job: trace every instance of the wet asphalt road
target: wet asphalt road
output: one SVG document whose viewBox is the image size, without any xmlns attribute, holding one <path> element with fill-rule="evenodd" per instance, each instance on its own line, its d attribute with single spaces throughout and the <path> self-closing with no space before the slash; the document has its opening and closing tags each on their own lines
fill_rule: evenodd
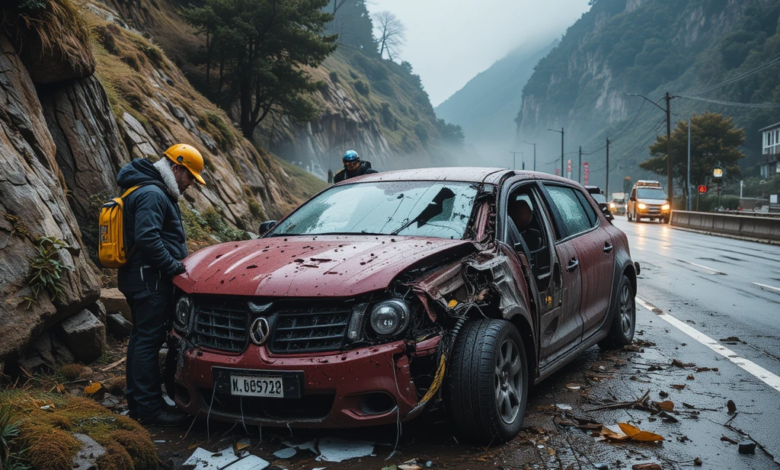
<svg viewBox="0 0 780 470">
<path fill-rule="evenodd" d="M 613 223 L 627 234 L 633 259 L 641 263 L 642 271 L 638 284 L 638 298 L 676 318 L 726 347 L 736 355 L 749 360 L 773 374 L 780 375 L 780 247 L 689 232 L 652 222 L 628 223 L 624 217 L 620 217 Z M 780 391 L 761 380 L 667 322 L 653 318 L 654 314 L 638 304 L 638 326 L 653 324 L 643 337 L 657 343 L 659 355 L 704 367 L 718 367 L 718 373 L 695 374 L 695 385 L 691 382 L 687 388 L 695 392 L 699 406 L 722 410 L 724 402 L 730 399 L 737 404 L 738 414 L 730 424 L 750 435 L 776 457 L 780 457 Z M 713 419 L 713 426 L 704 428 L 694 441 L 711 441 L 709 434 L 726 430 L 722 425 L 729 417 L 721 414 Z M 719 468 L 765 468 L 766 463 L 737 461 Z M 661 383 L 673 381 L 673 370 L 661 371 Z M 767 374 L 767 381 L 777 383 L 777 378 Z M 701 380 L 706 380 L 706 387 L 700 390 Z M 676 382 L 685 384 L 683 375 Z"/>
</svg>

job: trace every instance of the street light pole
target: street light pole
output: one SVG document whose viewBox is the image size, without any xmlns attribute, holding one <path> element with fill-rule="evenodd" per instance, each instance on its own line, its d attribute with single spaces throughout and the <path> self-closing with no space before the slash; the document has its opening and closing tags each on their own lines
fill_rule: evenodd
<svg viewBox="0 0 780 470">
<path fill-rule="evenodd" d="M 608 137 L 606 140 L 606 177 L 605 192 L 605 196 L 609 197 L 609 149 L 610 141 Z"/>
<path fill-rule="evenodd" d="M 673 183 L 671 145 L 671 121 L 670 102 L 674 97 L 667 92 L 664 97 L 667 106 L 664 108 L 645 96 L 640 94 L 628 93 L 625 95 L 630 96 L 636 96 L 641 97 L 663 111 L 666 115 L 667 139 L 667 167 L 668 179 L 667 181 L 670 203 L 673 204 Z"/>
<path fill-rule="evenodd" d="M 581 175 L 582 163 L 582 148 L 583 147 L 579 146 L 579 151 L 578 170 L 578 181 L 581 185 L 582 183 Z"/>
<path fill-rule="evenodd" d="M 513 170 L 516 170 L 516 154 L 519 153 L 522 155 L 522 152 L 514 151 L 510 151 L 509 154 L 510 152 L 513 156 Z"/>
<path fill-rule="evenodd" d="M 689 114 L 688 129 L 687 168 L 687 184 L 686 188 L 687 210 L 691 212 L 691 207 L 692 203 L 690 195 L 691 189 L 690 175 L 691 163 L 691 117 Z"/>
<path fill-rule="evenodd" d="M 563 178 L 565 174 L 564 149 L 564 138 L 565 132 L 563 126 L 560 131 L 559 131 L 555 129 L 548 129 L 548 131 L 556 132 L 561 134 L 561 175 Z"/>
<path fill-rule="evenodd" d="M 522 140 L 520 141 L 529 145 L 532 145 L 534 149 L 534 158 L 533 171 L 536 171 L 536 143 L 527 142 L 527 141 Z"/>
</svg>

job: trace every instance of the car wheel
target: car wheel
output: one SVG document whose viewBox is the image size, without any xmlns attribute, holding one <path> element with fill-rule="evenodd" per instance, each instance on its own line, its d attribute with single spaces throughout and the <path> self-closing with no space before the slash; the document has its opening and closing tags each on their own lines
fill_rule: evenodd
<svg viewBox="0 0 780 470">
<path fill-rule="evenodd" d="M 610 328 L 607 337 L 602 340 L 598 345 L 603 349 L 613 349 L 622 347 L 631 343 L 633 339 L 636 323 L 636 306 L 633 288 L 629 279 L 626 275 L 623 275 L 620 283 L 615 301 L 612 308 Z"/>
<path fill-rule="evenodd" d="M 516 327 L 506 320 L 481 319 L 467 323 L 461 331 L 453 347 L 446 398 L 452 419 L 459 433 L 475 441 L 488 443 L 508 441 L 515 437 L 521 429 L 527 402 L 528 378 L 528 368 L 523 341 Z"/>
<path fill-rule="evenodd" d="M 632 222 L 632 218 L 630 212 L 627 211 L 626 214 L 628 222 Z"/>
</svg>

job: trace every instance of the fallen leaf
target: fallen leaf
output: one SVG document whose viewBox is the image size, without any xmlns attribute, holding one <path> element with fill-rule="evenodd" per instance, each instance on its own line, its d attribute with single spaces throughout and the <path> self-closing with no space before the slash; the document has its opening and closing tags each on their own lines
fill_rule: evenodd
<svg viewBox="0 0 780 470">
<path fill-rule="evenodd" d="M 720 339 L 721 342 L 741 342 L 740 338 L 739 338 L 735 336 L 731 336 L 729 337 L 724 339 Z"/>
<path fill-rule="evenodd" d="M 660 408 L 665 411 L 669 412 L 673 412 L 674 410 L 674 402 L 668 400 L 660 403 L 658 403 L 659 409 Z"/>
<path fill-rule="evenodd" d="M 734 413 L 735 413 L 737 409 L 735 404 L 733 400 L 728 400 L 727 404 L 728 412 L 733 414 Z"/>
<path fill-rule="evenodd" d="M 100 382 L 96 382 L 89 385 L 84 388 L 84 392 L 89 395 L 95 394 L 97 392 L 102 389 L 102 385 Z"/>
<path fill-rule="evenodd" d="M 721 436 L 720 440 L 724 442 L 727 442 L 733 444 L 738 444 L 738 442 L 726 436 Z"/>
<path fill-rule="evenodd" d="M 613 440 L 625 440 L 630 437 L 622 432 L 617 432 L 613 430 L 606 426 L 602 426 L 600 432 L 601 437 L 604 437 Z"/>
<path fill-rule="evenodd" d="M 692 375 L 688 375 L 687 378 L 687 380 L 695 380 L 695 377 Z"/>
<path fill-rule="evenodd" d="M 695 364 L 689 363 L 684 363 L 676 359 L 673 359 L 672 361 L 672 365 L 676 367 L 683 368 L 687 367 L 691 367 L 695 366 Z"/>
<path fill-rule="evenodd" d="M 681 390 L 685 388 L 685 385 L 683 384 L 672 384 L 671 387 L 677 389 L 677 390 Z"/>
<path fill-rule="evenodd" d="M 643 431 L 629 424 L 625 423 L 617 423 L 622 431 L 633 440 L 645 442 L 662 441 L 664 440 L 663 436 L 646 431 Z"/>
</svg>

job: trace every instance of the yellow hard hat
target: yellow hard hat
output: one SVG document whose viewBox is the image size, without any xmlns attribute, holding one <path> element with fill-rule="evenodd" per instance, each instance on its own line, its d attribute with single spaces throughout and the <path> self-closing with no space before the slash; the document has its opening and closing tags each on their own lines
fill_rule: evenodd
<svg viewBox="0 0 780 470">
<path fill-rule="evenodd" d="M 185 144 L 175 144 L 167 149 L 163 154 L 175 163 L 183 166 L 189 170 L 196 180 L 202 185 L 206 184 L 200 173 L 202 172 L 204 165 L 204 160 L 200 152 L 192 146 Z"/>
</svg>

